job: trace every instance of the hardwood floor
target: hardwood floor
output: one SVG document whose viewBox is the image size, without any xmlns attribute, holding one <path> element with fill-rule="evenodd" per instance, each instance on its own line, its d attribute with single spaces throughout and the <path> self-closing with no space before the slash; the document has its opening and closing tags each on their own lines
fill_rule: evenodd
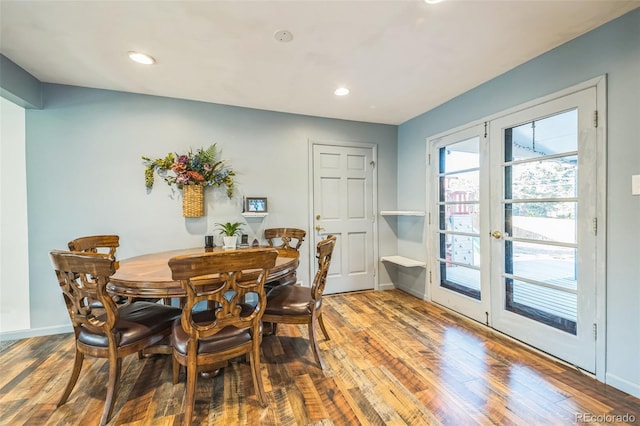
<svg viewBox="0 0 640 426">
<path fill-rule="evenodd" d="M 249 365 L 242 360 L 233 363 L 214 379 L 199 378 L 195 409 L 197 417 L 193 424 L 336 425 L 422 425 L 435 424 L 458 425 L 488 424 L 561 425 L 581 423 L 616 424 L 640 422 L 640 400 L 594 380 L 578 371 L 539 355 L 468 321 L 398 290 L 325 296 L 326 323 L 332 340 L 320 343 L 327 368 L 323 374 L 316 365 L 306 339 L 306 326 L 279 325 L 279 336 L 264 336 L 262 373 L 269 404 L 267 408 L 261 408 L 253 392 Z M 66 334 L 20 340 L 0 354 L 0 425 L 93 425 L 98 423 L 106 391 L 107 365 L 105 360 L 87 358 L 79 380 L 67 403 L 56 410 L 55 405 L 68 379 L 73 364 L 72 335 Z M 184 372 L 178 385 L 171 385 L 171 360 L 166 356 L 154 356 L 139 361 L 135 355 L 123 360 L 122 377 L 110 425 L 181 425 L 184 394 Z"/>
</svg>

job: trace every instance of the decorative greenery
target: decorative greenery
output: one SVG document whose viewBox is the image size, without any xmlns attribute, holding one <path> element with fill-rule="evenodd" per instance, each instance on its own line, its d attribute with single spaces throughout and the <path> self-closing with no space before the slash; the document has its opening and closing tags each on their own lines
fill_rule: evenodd
<svg viewBox="0 0 640 426">
<path fill-rule="evenodd" d="M 223 223 L 225 224 L 220 223 L 216 223 L 217 229 L 221 235 L 228 236 L 237 236 L 241 235 L 242 227 L 243 223 L 239 222 L 232 223 L 230 222 Z"/>
<path fill-rule="evenodd" d="M 154 172 L 159 174 L 169 186 L 174 185 L 181 190 L 184 185 L 197 184 L 205 186 L 226 186 L 227 197 L 231 198 L 234 190 L 234 171 L 225 165 L 223 160 L 217 160 L 217 147 L 215 143 L 206 149 L 200 148 L 194 152 L 190 150 L 187 154 L 168 153 L 166 157 L 153 160 L 147 157 L 142 157 L 145 167 L 145 184 L 147 189 L 152 189 L 154 182 Z"/>
</svg>

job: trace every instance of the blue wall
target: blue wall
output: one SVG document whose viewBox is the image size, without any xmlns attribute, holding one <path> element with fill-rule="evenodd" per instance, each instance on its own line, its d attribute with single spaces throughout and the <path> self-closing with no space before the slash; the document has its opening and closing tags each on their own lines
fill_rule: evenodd
<svg viewBox="0 0 640 426">
<path fill-rule="evenodd" d="M 640 197 L 631 195 L 631 175 L 640 174 L 640 36 L 640 8 L 610 23 L 536 58 L 456 98 L 401 125 L 398 134 L 398 205 L 407 209 L 426 209 L 426 179 L 425 174 L 426 138 L 437 134 L 605 74 L 608 82 L 607 195 L 607 302 L 606 325 L 607 332 L 606 369 L 607 381 L 640 397 L 640 284 Z M 399 285 L 414 289 L 419 285 L 424 292 L 424 277 L 407 276 Z M 401 243 L 398 251 L 408 253 L 418 250 L 424 256 L 424 249 L 411 242 Z"/>
<path fill-rule="evenodd" d="M 211 234 L 216 222 L 241 221 L 242 196 L 266 196 L 269 201 L 269 216 L 263 219 L 249 219 L 245 230 L 260 240 L 265 227 L 290 226 L 309 230 L 308 165 L 309 141 L 352 141 L 378 144 L 379 156 L 377 171 L 379 179 L 387 183 L 380 187 L 380 205 L 387 209 L 395 207 L 397 127 L 296 115 L 182 100 L 69 86 L 43 84 L 44 109 L 27 111 L 26 143 L 29 232 L 31 318 L 32 328 L 58 327 L 70 323 L 48 259 L 50 249 L 65 248 L 68 240 L 84 235 L 116 233 L 121 237 L 120 258 L 162 250 L 202 246 L 205 234 Z M 180 198 L 159 178 L 149 194 L 145 190 L 142 156 L 163 157 L 169 152 L 184 152 L 191 148 L 206 147 L 217 141 L 222 156 L 237 173 L 237 195 L 229 201 L 222 189 L 208 188 L 206 194 L 206 217 L 183 219 Z M 302 250 L 299 277 L 306 283 L 309 279 L 309 248 L 307 240 Z M 388 230 L 388 237 L 381 239 L 382 253 L 396 250 L 393 234 Z"/>
</svg>

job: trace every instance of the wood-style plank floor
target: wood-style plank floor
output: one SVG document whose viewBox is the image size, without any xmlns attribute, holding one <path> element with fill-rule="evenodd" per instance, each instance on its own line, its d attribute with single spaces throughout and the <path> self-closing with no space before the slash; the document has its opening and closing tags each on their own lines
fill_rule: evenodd
<svg viewBox="0 0 640 426">
<path fill-rule="evenodd" d="M 324 373 L 316 366 L 306 338 L 306 326 L 280 325 L 278 336 L 264 336 L 262 373 L 269 402 L 267 409 L 260 407 L 254 394 L 248 365 L 241 360 L 234 362 L 214 379 L 198 379 L 195 424 L 226 425 L 236 424 L 259 425 L 438 425 L 508 424 L 523 425 L 612 424 L 640 422 L 640 400 L 594 380 L 574 369 L 546 358 L 438 307 L 397 290 L 325 296 L 326 321 L 332 340 L 320 343 L 327 367 Z M 97 425 L 103 406 L 108 367 L 105 360 L 87 359 L 77 385 L 66 404 L 56 410 L 55 405 L 67 381 L 73 362 L 73 338 L 71 334 L 23 339 L 0 354 L 0 425 Z M 184 408 L 184 376 L 175 387 L 171 382 L 171 364 L 168 356 L 155 356 L 140 360 L 134 355 L 126 358 L 111 425 L 181 425 Z"/>
</svg>

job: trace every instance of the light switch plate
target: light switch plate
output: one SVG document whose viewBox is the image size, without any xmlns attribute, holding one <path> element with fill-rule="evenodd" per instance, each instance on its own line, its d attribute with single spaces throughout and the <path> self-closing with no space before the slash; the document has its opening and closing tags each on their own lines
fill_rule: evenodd
<svg viewBox="0 0 640 426">
<path fill-rule="evenodd" d="M 640 175 L 633 175 L 632 178 L 632 195 L 640 195 Z"/>
</svg>

